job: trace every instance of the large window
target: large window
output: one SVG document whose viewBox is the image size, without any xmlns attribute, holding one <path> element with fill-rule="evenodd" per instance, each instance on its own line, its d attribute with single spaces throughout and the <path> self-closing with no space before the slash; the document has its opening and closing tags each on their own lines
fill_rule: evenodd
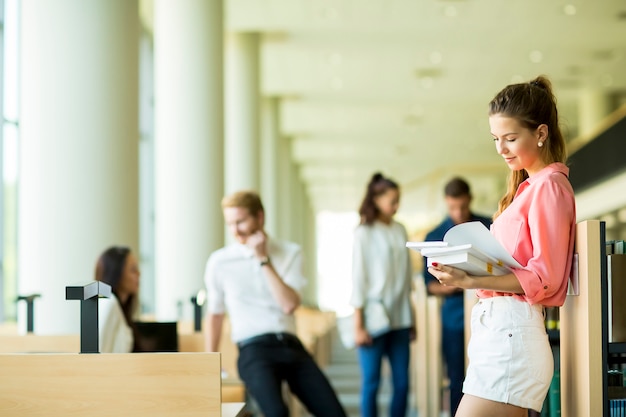
<svg viewBox="0 0 626 417">
<path fill-rule="evenodd" d="M 359 223 L 359 215 L 355 212 L 336 213 L 332 212 L 322 212 L 317 215 L 317 266 L 318 270 L 317 299 L 318 304 L 321 309 L 334 311 L 340 316 L 345 315 L 351 311 L 349 304 L 350 295 L 352 290 L 352 250 L 354 230 Z"/>
<path fill-rule="evenodd" d="M 16 301 L 18 294 L 18 272 L 17 254 L 18 230 L 19 162 L 20 158 L 19 101 L 20 71 L 19 26 L 20 0 L 0 0 L 0 114 L 2 114 L 2 129 L 0 129 L 0 170 L 3 176 L 3 184 L 0 188 L 0 267 L 0 323 L 8 321 L 17 321 L 18 307 Z M 154 138 L 153 104 L 154 98 L 153 75 L 153 43 L 151 33 L 145 28 L 141 34 L 140 47 L 140 128 L 141 136 L 139 153 L 140 185 L 140 246 L 139 250 L 142 274 L 142 312 L 151 313 L 155 312 L 154 261 Z"/>
</svg>

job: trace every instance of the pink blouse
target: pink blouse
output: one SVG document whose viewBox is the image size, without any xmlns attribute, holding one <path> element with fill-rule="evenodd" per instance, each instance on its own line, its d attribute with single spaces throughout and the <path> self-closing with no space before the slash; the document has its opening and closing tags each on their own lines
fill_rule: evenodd
<svg viewBox="0 0 626 417">
<path fill-rule="evenodd" d="M 477 290 L 477 297 L 484 298 L 499 296 L 511 296 L 532 304 L 541 304 L 545 306 L 560 306 L 564 304 L 573 259 L 576 221 L 574 193 L 567 177 L 569 170 L 563 163 L 552 163 L 519 185 L 512 204 L 493 222 L 491 232 L 496 238 L 524 268 L 513 270 L 525 293 L 520 295 L 487 290 Z"/>
</svg>

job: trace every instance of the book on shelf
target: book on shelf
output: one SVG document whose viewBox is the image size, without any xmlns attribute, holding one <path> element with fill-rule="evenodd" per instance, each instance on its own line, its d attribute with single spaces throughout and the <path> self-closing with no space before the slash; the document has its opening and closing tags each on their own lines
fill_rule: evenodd
<svg viewBox="0 0 626 417">
<path fill-rule="evenodd" d="M 609 413 L 610 417 L 619 417 L 626 416 L 626 399 L 610 399 L 609 402 Z"/>
<path fill-rule="evenodd" d="M 442 241 L 407 242 L 406 246 L 421 253 L 426 259 L 429 267 L 434 262 L 459 268 L 471 275 L 503 275 L 510 272 L 510 267 L 522 268 L 522 266 L 514 259 L 481 222 L 476 221 L 459 224 L 451 228 L 444 236 Z"/>
<path fill-rule="evenodd" d="M 618 254 L 625 254 L 626 244 L 624 240 L 607 240 L 605 243 L 606 253 L 607 255 Z"/>
<path fill-rule="evenodd" d="M 607 255 L 615 254 L 614 253 L 614 245 L 615 241 L 613 240 L 607 240 L 605 243 L 606 256 Z"/>
<path fill-rule="evenodd" d="M 547 330 L 560 330 L 560 319 L 559 315 L 560 315 L 559 307 L 545 307 L 545 326 Z"/>
</svg>

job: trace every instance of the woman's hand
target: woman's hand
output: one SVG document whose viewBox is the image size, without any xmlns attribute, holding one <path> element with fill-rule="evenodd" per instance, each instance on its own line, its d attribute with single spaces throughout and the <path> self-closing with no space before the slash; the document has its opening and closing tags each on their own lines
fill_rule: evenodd
<svg viewBox="0 0 626 417">
<path fill-rule="evenodd" d="M 456 287 L 466 289 L 472 288 L 472 278 L 464 271 L 450 266 L 434 263 L 427 269 L 442 285 L 450 287 Z"/>
<path fill-rule="evenodd" d="M 465 271 L 446 265 L 433 263 L 428 270 L 439 282 L 443 286 L 465 289 L 481 289 L 518 294 L 524 294 L 524 290 L 515 274 L 509 273 L 504 275 L 472 276 L 468 275 Z"/>
<path fill-rule="evenodd" d="M 357 346 L 370 345 L 372 344 L 372 338 L 368 332 L 363 328 L 358 326 L 355 330 L 355 342 Z"/>
</svg>

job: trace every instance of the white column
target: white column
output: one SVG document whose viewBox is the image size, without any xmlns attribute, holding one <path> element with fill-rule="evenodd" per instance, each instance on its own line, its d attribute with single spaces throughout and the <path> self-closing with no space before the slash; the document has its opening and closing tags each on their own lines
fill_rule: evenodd
<svg viewBox="0 0 626 417">
<path fill-rule="evenodd" d="M 223 194 L 223 16 L 221 1 L 190 0 L 186 1 L 156 0 L 154 5 L 155 79 L 155 169 L 156 182 L 155 204 L 156 208 L 155 223 L 156 315 L 160 319 L 192 318 L 190 297 L 203 286 L 204 267 L 209 254 L 223 245 L 223 222 L 220 205 Z"/>
<path fill-rule="evenodd" d="M 290 173 L 289 178 L 291 190 L 289 194 L 290 209 L 291 215 L 289 220 L 291 224 L 291 235 L 290 239 L 296 242 L 300 245 L 303 245 L 303 197 L 304 199 L 303 185 L 300 180 L 298 167 L 296 163 L 292 161 L 290 165 Z"/>
<path fill-rule="evenodd" d="M 291 146 L 289 138 L 282 135 L 278 138 L 278 183 L 278 193 L 280 197 L 278 200 L 278 216 L 279 222 L 277 225 L 277 233 L 280 238 L 289 240 L 293 240 L 292 214 L 293 212 L 292 203 L 291 174 L 292 176 L 291 165 Z"/>
<path fill-rule="evenodd" d="M 610 95 L 606 90 L 588 88 L 581 90 L 579 97 L 579 136 L 583 136 L 591 134 L 596 130 L 599 124 L 613 109 L 613 103 Z"/>
<path fill-rule="evenodd" d="M 259 35 L 250 33 L 235 33 L 228 35 L 226 45 L 226 95 L 225 158 L 226 194 L 245 189 L 259 190 L 260 185 L 259 176 L 259 120 L 260 116 L 259 101 Z"/>
<path fill-rule="evenodd" d="M 42 297 L 35 301 L 35 332 L 40 333 L 79 333 L 80 302 L 65 300 L 65 286 L 86 284 L 93 280 L 96 258 L 110 244 L 128 245 L 136 251 L 138 242 L 138 1 L 115 1 L 32 0 L 21 2 L 21 121 L 18 231 L 18 290 L 19 294 L 40 293 Z"/>
<path fill-rule="evenodd" d="M 278 98 L 264 98 L 261 107 L 262 113 L 261 120 L 262 124 L 261 137 L 261 159 L 260 163 L 261 172 L 260 176 L 261 182 L 261 194 L 263 201 L 265 212 L 265 228 L 271 236 L 278 237 L 278 230 L 277 223 L 279 222 L 278 209 L 278 203 L 280 196 L 278 188 L 278 145 L 279 139 Z"/>
<path fill-rule="evenodd" d="M 316 305 L 316 288 L 315 259 L 310 243 L 310 229 L 308 224 L 311 220 L 309 217 L 310 213 L 308 209 L 308 199 L 304 188 L 304 184 L 300 178 L 298 165 L 294 162 L 291 162 L 289 179 L 291 191 L 289 195 L 290 217 L 284 221 L 289 221 L 291 233 L 290 240 L 294 241 L 302 247 L 304 259 L 304 272 L 307 279 L 307 285 L 303 291 L 303 302 L 307 305 L 312 306 Z"/>
<path fill-rule="evenodd" d="M 303 242 L 304 254 L 306 261 L 305 273 L 308 280 L 307 295 L 308 304 L 315 307 L 319 306 L 317 290 L 318 289 L 317 262 L 317 252 L 316 219 L 314 210 L 312 208 L 308 196 L 305 196 L 304 219 L 303 218 L 304 230 L 304 240 Z"/>
</svg>

